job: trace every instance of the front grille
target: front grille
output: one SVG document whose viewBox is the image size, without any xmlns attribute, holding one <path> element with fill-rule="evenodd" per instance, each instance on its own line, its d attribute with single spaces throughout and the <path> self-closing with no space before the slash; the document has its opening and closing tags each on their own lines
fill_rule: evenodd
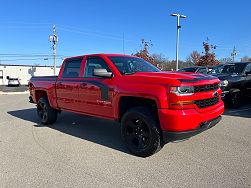
<svg viewBox="0 0 251 188">
<path fill-rule="evenodd" d="M 201 108 L 206 108 L 214 105 L 218 103 L 219 101 L 219 97 L 216 97 L 207 99 L 199 100 L 195 100 L 195 104 L 196 104 L 198 108 L 203 109 Z"/>
<path fill-rule="evenodd" d="M 206 85 L 194 86 L 194 90 L 195 94 L 197 92 L 202 92 L 215 90 L 219 88 L 219 85 L 217 84 L 208 84 Z"/>
</svg>

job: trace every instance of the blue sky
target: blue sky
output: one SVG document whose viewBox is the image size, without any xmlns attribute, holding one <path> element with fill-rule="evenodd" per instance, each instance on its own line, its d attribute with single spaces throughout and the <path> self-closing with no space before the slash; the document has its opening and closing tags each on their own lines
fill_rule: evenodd
<svg viewBox="0 0 251 188">
<path fill-rule="evenodd" d="M 43 57 L 33 55 L 48 54 L 52 54 L 51 46 L 47 37 L 52 33 L 52 24 L 56 25 L 59 38 L 59 42 L 57 48 L 57 54 L 67 56 L 94 53 L 123 53 L 123 32 L 125 40 L 125 54 L 131 54 L 140 48 L 140 39 L 152 40 L 153 46 L 150 51 L 152 53 L 161 53 L 166 57 L 170 59 L 175 59 L 176 19 L 169 15 L 174 12 L 181 13 L 187 16 L 187 19 L 181 21 L 182 27 L 180 33 L 180 58 L 185 59 L 194 49 L 203 52 L 202 43 L 208 37 L 210 43 L 218 46 L 215 52 L 219 59 L 230 56 L 231 51 L 235 45 L 238 52 L 237 60 L 246 55 L 251 56 L 251 16 L 250 12 L 251 0 L 245 0 L 234 1 L 226 0 L 212 0 L 208 1 L 188 0 L 108 0 L 94 0 L 88 1 L 74 0 L 68 1 L 64 0 L 52 1 L 46 0 L 40 1 L 22 0 L 24 1 L 13 0 L 1 1 L 0 24 L 0 59 L 1 63 L 26 64 L 35 64 L 48 65 L 52 64 L 52 59 L 47 60 L 43 60 Z M 61 65 L 61 60 L 59 57 L 56 64 Z M 13 57 L 13 54 L 26 54 Z M 35 59 L 33 60 L 21 60 L 23 59 Z M 5 61 L 14 59 L 16 61 Z"/>
</svg>

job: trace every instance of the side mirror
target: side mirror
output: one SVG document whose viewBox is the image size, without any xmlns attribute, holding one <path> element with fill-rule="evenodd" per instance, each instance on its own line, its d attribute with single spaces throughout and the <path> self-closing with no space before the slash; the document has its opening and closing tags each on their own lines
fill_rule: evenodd
<svg viewBox="0 0 251 188">
<path fill-rule="evenodd" d="M 99 69 L 94 69 L 93 74 L 93 76 L 95 76 L 103 78 L 111 78 L 113 75 L 113 73 L 111 72 L 106 71 L 108 70 L 101 68 L 97 68 Z"/>
<path fill-rule="evenodd" d="M 8 80 L 11 78 L 8 76 L 5 78 Z"/>
</svg>

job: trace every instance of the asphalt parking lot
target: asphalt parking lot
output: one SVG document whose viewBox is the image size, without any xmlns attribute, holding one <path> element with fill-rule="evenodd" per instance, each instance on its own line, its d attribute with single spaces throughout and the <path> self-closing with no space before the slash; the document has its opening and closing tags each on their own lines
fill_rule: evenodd
<svg viewBox="0 0 251 188">
<path fill-rule="evenodd" d="M 237 110 L 227 109 L 221 122 L 213 128 L 184 142 L 168 143 L 160 152 L 148 158 L 141 158 L 131 155 L 121 142 L 119 126 L 114 122 L 68 113 L 62 113 L 54 126 L 48 127 L 40 125 L 35 110 L 35 105 L 28 103 L 28 94 L 21 95 L 0 95 L 0 187 L 124 187 L 246 187 L 251 187 L 251 107 L 250 103 Z"/>
</svg>

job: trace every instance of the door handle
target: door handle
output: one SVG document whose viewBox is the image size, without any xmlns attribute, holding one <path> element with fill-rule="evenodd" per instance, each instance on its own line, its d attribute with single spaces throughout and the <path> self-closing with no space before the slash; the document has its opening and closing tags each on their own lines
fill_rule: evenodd
<svg viewBox="0 0 251 188">
<path fill-rule="evenodd" d="M 87 83 L 81 83 L 80 86 L 83 87 L 87 85 Z"/>
</svg>

